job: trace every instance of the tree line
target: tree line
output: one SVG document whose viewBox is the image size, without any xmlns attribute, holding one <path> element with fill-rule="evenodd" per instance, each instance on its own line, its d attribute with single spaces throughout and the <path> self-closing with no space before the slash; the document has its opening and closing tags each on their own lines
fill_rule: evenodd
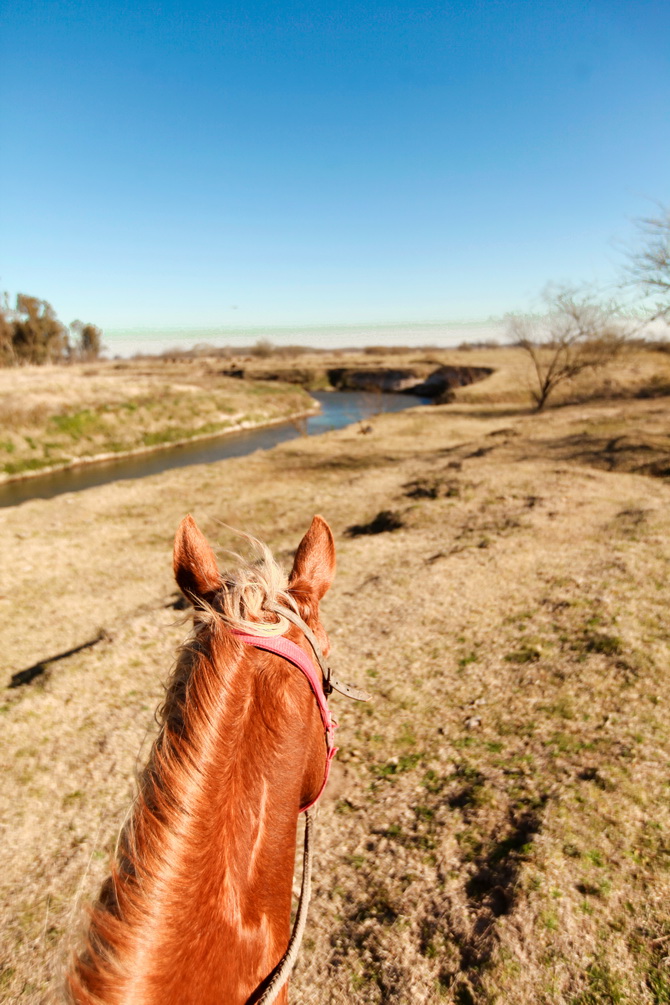
<svg viewBox="0 0 670 1005">
<path fill-rule="evenodd" d="M 51 305 L 45 300 L 24 294 L 17 294 L 14 308 L 10 308 L 7 295 L 0 307 L 0 366 L 37 365 L 92 360 L 99 358 L 103 350 L 101 329 L 93 324 L 75 320 L 68 327 L 60 321 Z"/>
</svg>

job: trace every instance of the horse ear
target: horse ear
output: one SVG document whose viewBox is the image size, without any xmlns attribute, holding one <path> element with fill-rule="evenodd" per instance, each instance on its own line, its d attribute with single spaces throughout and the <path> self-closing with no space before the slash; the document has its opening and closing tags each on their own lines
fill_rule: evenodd
<svg viewBox="0 0 670 1005">
<path fill-rule="evenodd" d="M 336 565 L 334 537 L 328 524 L 321 516 L 315 515 L 309 529 L 300 543 L 296 552 L 292 571 L 289 578 L 289 589 L 308 602 L 310 597 L 318 603 L 327 591 L 333 581 Z"/>
<path fill-rule="evenodd" d="M 190 514 L 181 521 L 175 537 L 173 556 L 173 567 L 176 580 L 183 593 L 190 599 L 199 599 L 220 589 L 221 579 L 215 555 L 211 547 Z"/>
</svg>

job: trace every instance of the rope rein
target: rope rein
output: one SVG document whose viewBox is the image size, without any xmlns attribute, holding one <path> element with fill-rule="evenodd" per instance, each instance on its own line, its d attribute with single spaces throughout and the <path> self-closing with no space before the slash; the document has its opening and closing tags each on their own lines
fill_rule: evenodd
<svg viewBox="0 0 670 1005">
<path fill-rule="evenodd" d="M 315 809 L 310 807 L 305 813 L 304 851 L 301 888 L 297 912 L 287 949 L 273 972 L 267 988 L 263 994 L 258 1000 L 258 1005 L 269 1005 L 275 1001 L 283 987 L 286 983 L 297 960 L 306 925 L 311 892 L 311 879 L 313 855 L 313 833 Z"/>
</svg>

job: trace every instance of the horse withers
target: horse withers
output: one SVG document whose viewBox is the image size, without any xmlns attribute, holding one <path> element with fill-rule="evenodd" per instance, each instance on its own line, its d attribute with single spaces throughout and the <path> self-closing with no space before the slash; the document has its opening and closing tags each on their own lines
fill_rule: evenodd
<svg viewBox="0 0 670 1005">
<path fill-rule="evenodd" d="M 223 578 L 211 547 L 189 515 L 178 528 L 173 554 L 177 584 L 194 606 L 194 631 L 180 652 L 159 716 L 160 730 L 140 779 L 133 811 L 122 832 L 110 874 L 91 913 L 85 944 L 67 972 L 67 994 L 75 1005 L 236 1005 L 270 1000 L 287 1003 L 287 986 L 268 992 L 277 982 L 277 967 L 288 945 L 298 815 L 319 797 L 334 749 L 321 669 L 314 663 L 312 646 L 327 654 L 330 645 L 319 616 L 319 603 L 330 586 L 335 572 L 335 546 L 328 523 L 317 515 L 298 547 L 288 580 L 263 544 L 259 561 Z"/>
</svg>

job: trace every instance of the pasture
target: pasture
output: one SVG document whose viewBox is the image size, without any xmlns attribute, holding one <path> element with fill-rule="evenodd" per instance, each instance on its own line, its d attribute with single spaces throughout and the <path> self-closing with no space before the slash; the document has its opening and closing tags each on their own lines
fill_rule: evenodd
<svg viewBox="0 0 670 1005">
<path fill-rule="evenodd" d="M 535 415 L 497 372 L 489 381 L 463 389 L 454 403 L 377 417 L 368 436 L 353 427 L 242 458 L 25 504 L 0 512 L 0 617 L 4 670 L 1 729 L 0 998 L 34 1005 L 57 998 L 63 965 L 87 900 L 96 894 L 133 794 L 134 774 L 150 744 L 156 708 L 178 644 L 187 633 L 171 572 L 172 535 L 188 510 L 221 553 L 241 545 L 221 521 L 264 539 L 285 566 L 316 511 L 332 524 L 338 551 L 338 575 L 321 608 L 337 674 L 375 693 L 369 707 L 333 695 L 340 751 L 319 812 L 313 898 L 305 942 L 290 989 L 296 1005 L 407 1003 L 591 1005 L 670 1003 L 670 740 L 667 599 L 670 547 L 668 398 L 596 397 Z M 652 354 L 632 362 L 627 387 L 651 381 Z"/>
</svg>

